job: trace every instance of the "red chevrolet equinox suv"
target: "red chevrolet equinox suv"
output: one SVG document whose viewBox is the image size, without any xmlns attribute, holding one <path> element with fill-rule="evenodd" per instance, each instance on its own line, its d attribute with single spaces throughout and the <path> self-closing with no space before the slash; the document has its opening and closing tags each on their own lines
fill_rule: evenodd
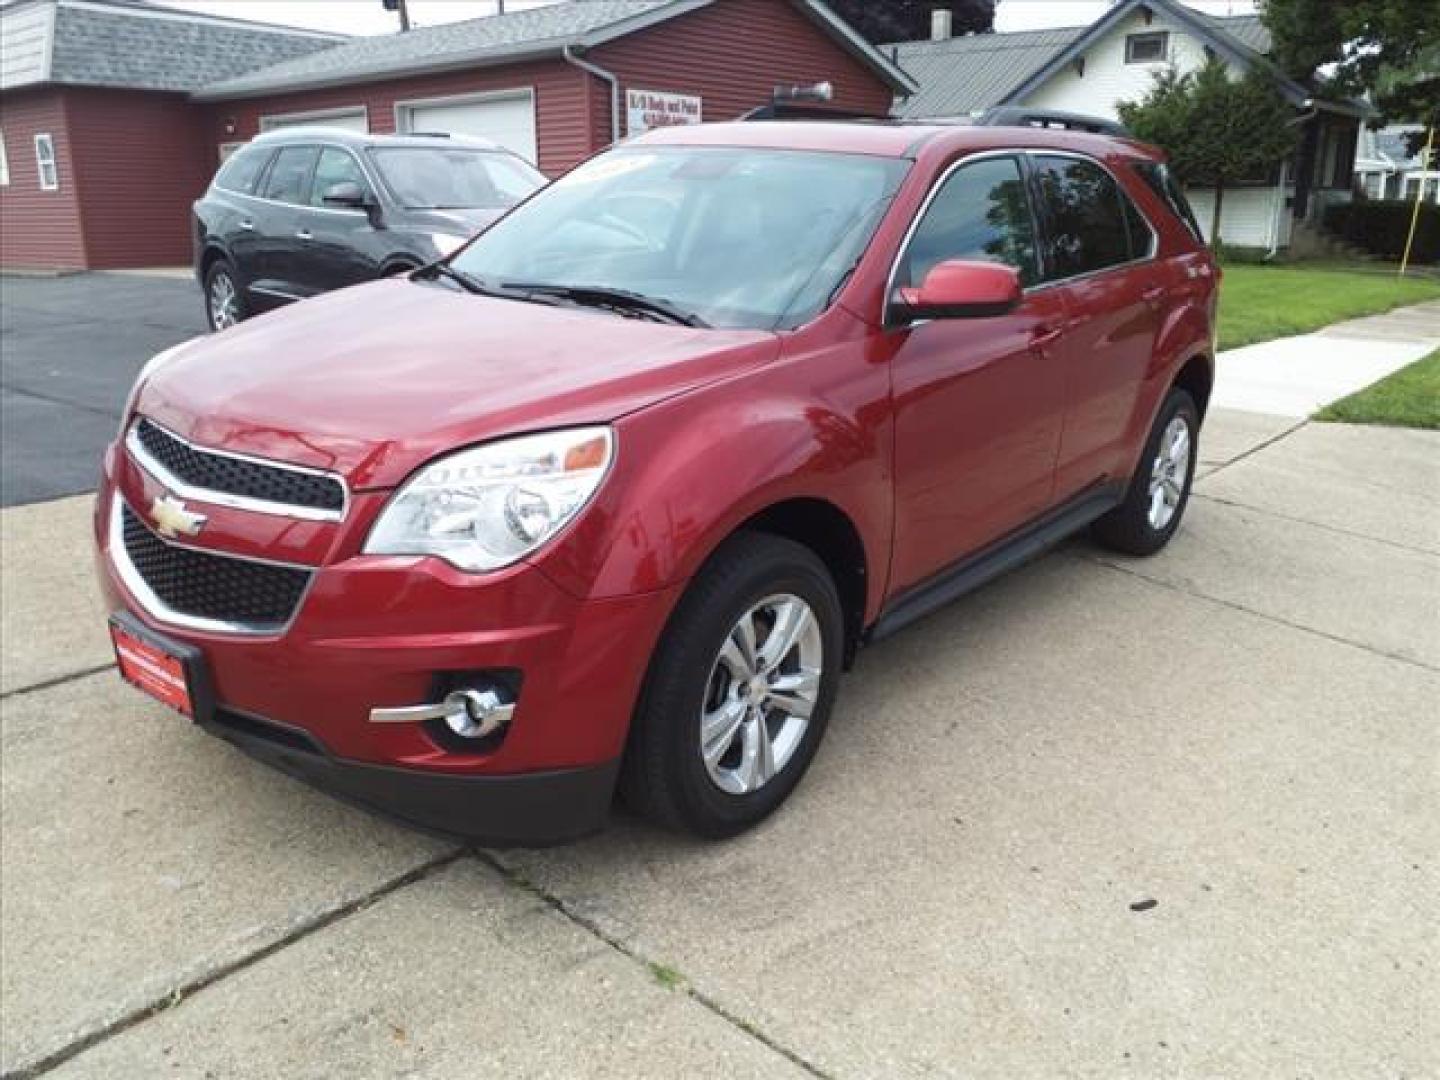
<svg viewBox="0 0 1440 1080">
<path fill-rule="evenodd" d="M 616 791 L 657 821 L 709 837 L 729 836 L 764 818 L 791 794 L 817 752 L 845 670 L 862 644 L 890 634 L 1079 529 L 1123 553 L 1152 554 L 1172 537 L 1186 507 L 1212 375 L 1217 268 L 1158 152 L 1118 136 L 1025 128 L 754 121 L 655 131 L 597 156 L 523 203 L 453 256 L 409 275 L 333 292 L 159 354 L 140 375 L 106 461 L 94 522 L 119 669 L 126 678 L 254 755 L 340 796 L 424 827 L 494 843 L 554 843 L 601 827 Z"/>
</svg>

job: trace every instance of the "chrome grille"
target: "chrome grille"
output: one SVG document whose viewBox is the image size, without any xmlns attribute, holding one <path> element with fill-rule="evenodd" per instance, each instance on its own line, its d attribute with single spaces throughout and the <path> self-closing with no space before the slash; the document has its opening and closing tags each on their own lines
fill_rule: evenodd
<svg viewBox="0 0 1440 1080">
<path fill-rule="evenodd" d="M 310 570 L 220 555 L 170 544 L 152 532 L 138 515 L 121 502 L 118 511 L 120 519 L 119 540 L 123 546 L 127 567 L 149 595 L 145 597 L 159 617 L 211 629 L 255 633 L 269 633 L 281 631 L 293 617 L 312 576 Z"/>
<path fill-rule="evenodd" d="M 337 520 L 343 513 L 346 500 L 345 486 L 338 477 L 321 472 L 195 447 L 143 417 L 133 427 L 128 441 L 136 461 L 180 495 L 267 512 Z"/>
</svg>

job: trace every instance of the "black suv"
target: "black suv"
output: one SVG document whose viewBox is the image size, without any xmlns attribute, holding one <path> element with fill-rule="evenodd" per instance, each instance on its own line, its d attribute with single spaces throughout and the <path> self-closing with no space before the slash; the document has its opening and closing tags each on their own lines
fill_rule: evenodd
<svg viewBox="0 0 1440 1080">
<path fill-rule="evenodd" d="M 196 271 L 205 293 L 210 328 L 223 329 L 257 312 L 316 294 L 416 268 L 454 251 L 468 238 L 547 182 L 543 175 L 517 155 L 490 141 L 446 135 L 373 136 L 325 128 L 291 128 L 259 136 L 224 162 L 205 195 L 194 204 Z"/>
</svg>

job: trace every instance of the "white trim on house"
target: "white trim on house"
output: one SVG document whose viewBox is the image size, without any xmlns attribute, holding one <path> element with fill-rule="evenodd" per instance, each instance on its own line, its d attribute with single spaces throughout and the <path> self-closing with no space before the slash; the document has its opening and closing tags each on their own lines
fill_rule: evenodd
<svg viewBox="0 0 1440 1080">
<path fill-rule="evenodd" d="M 370 129 L 368 106 L 362 105 L 344 106 L 325 109 L 260 115 L 258 130 L 262 133 L 287 127 L 313 123 L 317 126 L 325 126 L 326 121 L 359 117 L 364 120 L 364 132 L 369 133 Z"/>
<path fill-rule="evenodd" d="M 0 129 L 0 187 L 9 186 L 10 182 L 10 178 L 7 148 L 5 142 L 3 129 Z"/>
<path fill-rule="evenodd" d="M 538 96 L 533 86 L 523 86 L 497 90 L 414 99 L 398 100 L 394 103 L 395 131 L 400 134 L 411 134 L 417 132 L 413 122 L 414 110 L 436 107 L 461 106 L 524 98 L 529 100 L 530 142 L 528 153 L 512 146 L 506 147 L 533 164 L 538 163 Z M 498 143 L 502 142 L 489 135 L 482 136 Z"/>
<path fill-rule="evenodd" d="M 42 191 L 58 191 L 60 187 L 58 163 L 52 132 L 36 132 L 34 139 L 39 186 Z"/>
</svg>

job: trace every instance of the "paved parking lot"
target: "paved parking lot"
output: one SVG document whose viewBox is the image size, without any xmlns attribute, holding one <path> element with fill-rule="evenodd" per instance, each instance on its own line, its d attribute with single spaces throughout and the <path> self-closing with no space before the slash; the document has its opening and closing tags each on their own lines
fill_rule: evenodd
<svg viewBox="0 0 1440 1080">
<path fill-rule="evenodd" d="M 14 506 L 94 489 L 100 453 L 114 435 L 128 390 L 138 370 L 152 354 L 206 330 L 199 289 L 191 279 L 120 274 L 79 274 L 47 279 L 0 275 L 0 424 L 5 434 L 3 459 L 0 463 L 0 506 Z"/>
<path fill-rule="evenodd" d="M 1217 412 L 1201 444 L 1207 471 L 1177 541 L 1153 561 L 1115 559 L 1078 540 L 861 656 L 816 765 L 787 809 L 751 835 L 721 845 L 680 840 L 623 818 L 597 839 L 545 852 L 467 851 L 387 825 L 265 769 L 122 686 L 112 670 L 90 573 L 84 497 L 5 511 L 0 811 L 0 1056 L 7 1077 L 638 1076 L 810 1077 L 1029 1076 L 1422 1077 L 1440 1063 L 1440 436 Z"/>
</svg>

